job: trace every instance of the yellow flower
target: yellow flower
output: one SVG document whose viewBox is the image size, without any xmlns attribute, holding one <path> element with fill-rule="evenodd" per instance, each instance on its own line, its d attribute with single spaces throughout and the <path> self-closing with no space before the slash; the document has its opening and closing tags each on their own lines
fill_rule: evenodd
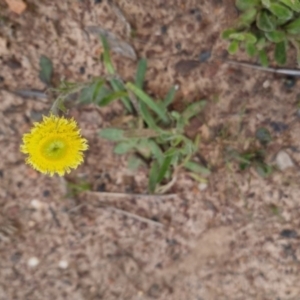
<svg viewBox="0 0 300 300">
<path fill-rule="evenodd" d="M 42 173 L 52 175 L 57 172 L 62 177 L 66 172 L 69 173 L 71 168 L 77 168 L 83 161 L 83 151 L 88 149 L 87 140 L 81 137 L 80 132 L 74 119 L 68 119 L 61 117 L 51 115 L 48 117 L 44 116 L 42 122 L 38 123 L 34 123 L 34 126 L 31 131 L 23 136 L 23 143 L 21 146 L 21 152 L 28 154 L 26 161 L 26 163 Z"/>
</svg>

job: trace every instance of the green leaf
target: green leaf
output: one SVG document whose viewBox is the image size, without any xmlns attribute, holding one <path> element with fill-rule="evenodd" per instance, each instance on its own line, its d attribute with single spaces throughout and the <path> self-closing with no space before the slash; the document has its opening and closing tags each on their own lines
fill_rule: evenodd
<svg viewBox="0 0 300 300">
<path fill-rule="evenodd" d="M 109 81 L 112 87 L 115 92 L 119 92 L 126 91 L 125 87 L 122 82 L 116 79 L 110 79 L 110 81 Z M 128 111 L 132 113 L 133 111 L 130 99 L 128 96 L 124 96 L 120 98 L 123 104 L 127 110 Z"/>
<path fill-rule="evenodd" d="M 266 51 L 263 49 L 259 51 L 259 59 L 262 66 L 266 67 L 270 64 L 269 63 Z"/>
<path fill-rule="evenodd" d="M 210 170 L 195 162 L 189 161 L 184 164 L 184 166 L 185 168 L 195 173 L 196 173 L 200 174 L 204 176 L 208 176 L 212 173 L 211 172 Z"/>
<path fill-rule="evenodd" d="M 132 143 L 128 141 L 129 142 L 122 142 L 116 145 L 114 149 L 114 153 L 120 155 L 124 154 L 133 149 L 135 145 L 133 144 L 135 143 Z"/>
<path fill-rule="evenodd" d="M 113 66 L 110 55 L 109 46 L 106 37 L 103 35 L 101 35 L 101 39 L 103 47 L 104 52 L 103 53 L 103 59 L 105 67 L 109 74 L 115 74 L 114 66 Z"/>
<path fill-rule="evenodd" d="M 298 0 L 279 0 L 279 1 L 287 6 L 296 12 L 298 12 L 299 14 L 300 10 L 300 1 Z"/>
<path fill-rule="evenodd" d="M 148 109 L 146 104 L 144 102 L 140 102 L 139 105 L 140 112 L 144 121 L 145 121 L 148 127 L 157 131 L 158 127 L 155 122 L 155 121 L 151 115 Z"/>
<path fill-rule="evenodd" d="M 141 159 L 135 155 L 131 155 L 128 160 L 128 167 L 130 170 L 134 170 L 138 169 L 139 166 L 144 164 L 143 160 Z"/>
<path fill-rule="evenodd" d="M 265 35 L 269 41 L 276 43 L 277 43 L 281 42 L 285 40 L 285 33 L 282 31 L 276 30 L 272 32 L 266 32 Z"/>
<path fill-rule="evenodd" d="M 230 39 L 230 35 L 234 33 L 237 33 L 237 30 L 235 29 L 230 28 L 225 30 L 224 30 L 221 35 L 222 38 L 225 39 Z"/>
<path fill-rule="evenodd" d="M 107 129 L 102 129 L 99 133 L 100 137 L 101 137 L 108 140 L 113 141 L 121 141 L 125 139 L 124 132 L 125 131 L 120 129 L 114 128 L 105 128 Z"/>
<path fill-rule="evenodd" d="M 94 88 L 92 97 L 92 101 L 95 102 L 98 96 L 99 92 L 101 89 L 104 83 L 104 80 L 100 80 L 94 83 Z"/>
<path fill-rule="evenodd" d="M 245 42 L 255 44 L 257 41 L 257 39 L 255 35 L 251 33 L 246 33 L 244 34 L 245 40 Z"/>
<path fill-rule="evenodd" d="M 53 72 L 53 65 L 51 60 L 47 57 L 43 55 L 42 55 L 39 62 L 40 68 L 39 78 L 46 84 L 49 85 L 51 84 L 51 80 Z"/>
<path fill-rule="evenodd" d="M 269 32 L 274 31 L 276 26 L 270 15 L 267 11 L 263 10 L 264 11 L 259 12 L 257 16 L 256 24 L 259 29 L 264 31 Z"/>
<path fill-rule="evenodd" d="M 229 38 L 235 40 L 240 41 L 244 41 L 245 39 L 245 34 L 243 33 L 233 33 L 231 34 L 230 34 Z"/>
<path fill-rule="evenodd" d="M 163 104 L 166 109 L 173 101 L 176 93 L 176 90 L 174 86 L 172 87 L 171 87 L 166 96 L 163 100 Z"/>
<path fill-rule="evenodd" d="M 239 46 L 239 41 L 235 40 L 231 42 L 228 48 L 228 52 L 231 54 L 235 54 L 238 50 Z"/>
<path fill-rule="evenodd" d="M 153 140 L 148 140 L 148 146 L 150 149 L 154 157 L 158 162 L 161 167 L 162 164 L 164 159 L 164 155 L 161 149 L 157 143 Z"/>
<path fill-rule="evenodd" d="M 245 47 L 246 49 L 247 54 L 251 57 L 253 57 L 257 54 L 257 50 L 254 44 L 250 43 L 246 43 Z"/>
<path fill-rule="evenodd" d="M 259 4 L 259 0 L 236 0 L 235 4 L 238 9 L 243 11 L 244 10 L 248 10 L 246 9 L 253 8 L 255 6 Z"/>
<path fill-rule="evenodd" d="M 249 9 L 242 14 L 240 15 L 239 20 L 240 21 L 243 23 L 248 24 L 250 25 L 256 18 L 257 13 L 257 9 L 253 8 L 251 8 Z"/>
<path fill-rule="evenodd" d="M 151 193 L 155 192 L 155 188 L 156 188 L 159 169 L 159 166 L 157 161 L 154 161 L 152 164 L 149 174 L 148 188 Z"/>
<path fill-rule="evenodd" d="M 258 165 L 257 163 L 255 170 L 256 168 L 256 171 L 260 176 L 264 178 L 268 177 L 272 173 L 273 169 L 272 167 L 264 163 L 259 163 Z"/>
<path fill-rule="evenodd" d="M 187 121 L 199 114 L 204 108 L 206 106 L 206 102 L 207 101 L 203 100 L 191 104 L 184 110 L 182 114 L 182 118 Z"/>
<path fill-rule="evenodd" d="M 261 0 L 262 3 L 264 7 L 269 8 L 271 4 L 270 0 Z"/>
<path fill-rule="evenodd" d="M 300 18 L 297 18 L 286 26 L 285 25 L 285 29 L 289 34 L 296 35 L 300 34 Z"/>
<path fill-rule="evenodd" d="M 159 170 L 157 177 L 157 183 L 160 183 L 164 178 L 171 164 L 172 158 L 174 157 L 170 156 L 166 156 L 164 159 L 162 164 Z"/>
<path fill-rule="evenodd" d="M 256 45 L 257 50 L 261 50 L 265 48 L 267 44 L 266 38 L 264 37 L 260 37 L 257 42 Z"/>
<path fill-rule="evenodd" d="M 125 91 L 117 91 L 119 92 L 114 92 L 105 97 L 102 98 L 97 104 L 101 107 L 105 106 L 109 104 L 113 101 L 121 98 L 127 96 L 127 92 Z"/>
<path fill-rule="evenodd" d="M 285 64 L 287 59 L 286 48 L 286 42 L 284 41 L 281 42 L 276 44 L 275 49 L 274 55 L 275 59 L 278 64 L 283 65 Z"/>
<path fill-rule="evenodd" d="M 293 13 L 290 9 L 283 5 L 276 3 L 271 3 L 268 9 L 272 12 L 272 14 L 276 16 L 280 19 L 286 20 L 290 20 L 293 16 Z"/>
<path fill-rule="evenodd" d="M 136 86 L 141 89 L 142 89 L 145 77 L 147 66 L 147 60 L 143 58 L 141 58 L 138 64 L 136 76 L 135 81 Z"/>
<path fill-rule="evenodd" d="M 168 122 L 168 118 L 166 113 L 166 109 L 162 110 L 160 106 L 155 103 L 150 96 L 148 96 L 145 92 L 140 89 L 135 85 L 132 83 L 128 82 L 126 85 L 127 89 L 128 89 L 131 91 L 142 101 L 158 115 L 164 122 Z"/>
</svg>

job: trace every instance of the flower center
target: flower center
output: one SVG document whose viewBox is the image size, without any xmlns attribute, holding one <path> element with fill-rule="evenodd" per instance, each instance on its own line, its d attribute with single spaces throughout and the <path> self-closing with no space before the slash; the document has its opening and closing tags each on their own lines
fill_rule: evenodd
<svg viewBox="0 0 300 300">
<path fill-rule="evenodd" d="M 45 141 L 41 148 L 42 150 L 42 152 L 47 159 L 59 160 L 65 156 L 67 150 L 67 146 L 66 142 L 56 138 L 57 139 L 53 139 Z"/>
</svg>

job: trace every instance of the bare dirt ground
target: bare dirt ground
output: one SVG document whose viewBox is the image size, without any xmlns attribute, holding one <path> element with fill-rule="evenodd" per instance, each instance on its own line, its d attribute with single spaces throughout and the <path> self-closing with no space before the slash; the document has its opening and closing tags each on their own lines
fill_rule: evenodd
<svg viewBox="0 0 300 300">
<path fill-rule="evenodd" d="M 0 0 L 0 154 L 0 300 L 23 300 L 68 299 L 72 300 L 121 299 L 140 300 L 149 299 L 172 300 L 300 300 L 300 207 L 299 170 L 300 162 L 299 81 L 291 82 L 285 78 L 252 70 L 231 68 L 226 65 L 226 45 L 219 37 L 220 32 L 238 16 L 232 0 L 199 1 L 195 0 L 156 0 L 150 1 L 116 0 L 113 4 L 106 1 L 40 1 L 28 0 L 26 10 L 20 15 L 13 13 L 7 6 L 4 0 Z M 26 98 L 15 95 L 13 91 L 23 89 L 46 89 L 45 85 L 38 79 L 40 55 L 47 55 L 54 64 L 56 85 L 61 79 L 78 82 L 103 74 L 104 69 L 100 59 L 101 45 L 97 36 L 90 32 L 91 25 L 97 33 L 97 28 L 109 30 L 132 45 L 139 57 L 146 57 L 148 61 L 147 89 L 152 95 L 162 96 L 174 83 L 179 86 L 175 108 L 180 109 L 184 103 L 206 98 L 209 104 L 200 118 L 196 119 L 187 130 L 190 135 L 200 132 L 202 136 L 199 152 L 213 171 L 207 185 L 200 185 L 182 173 L 173 191 L 173 197 L 134 195 L 146 192 L 148 170 L 128 171 L 125 157 L 115 156 L 112 152 L 113 144 L 98 137 L 99 129 L 110 125 L 111 118 L 122 110 L 119 104 L 100 109 L 91 106 L 73 107 L 68 114 L 75 117 L 90 145 L 84 164 L 65 178 L 43 176 L 24 164 L 24 157 L 19 151 L 22 135 L 50 109 L 52 99 Z M 226 163 L 228 148 L 241 152 L 262 147 L 255 138 L 255 131 L 262 126 L 268 128 L 273 140 L 265 148 L 267 155 L 266 160 L 270 165 L 275 164 L 279 151 L 284 151 L 285 163 L 265 180 L 251 168 L 242 172 L 235 163 Z M 134 74 L 137 62 L 116 53 L 113 60 L 122 77 L 129 80 Z M 91 191 L 75 194 L 67 194 L 68 181 L 77 184 L 88 182 L 91 186 Z M 127 36 L 128 23 L 135 33 L 133 39 Z M 290 53 L 290 67 L 295 68 L 294 53 Z M 246 60 L 246 56 L 241 53 L 235 59 Z M 121 11 L 126 21 L 121 18 L 116 7 Z M 103 192 L 120 193 L 107 195 Z"/>
</svg>

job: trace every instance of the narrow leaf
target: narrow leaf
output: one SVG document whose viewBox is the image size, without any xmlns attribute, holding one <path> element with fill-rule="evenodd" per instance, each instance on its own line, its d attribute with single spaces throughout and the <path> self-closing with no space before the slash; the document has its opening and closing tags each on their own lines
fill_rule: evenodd
<svg viewBox="0 0 300 300">
<path fill-rule="evenodd" d="M 116 79 L 112 79 L 109 81 L 112 87 L 115 92 L 121 92 L 126 91 L 125 86 L 124 87 L 123 83 Z M 130 99 L 128 96 L 124 96 L 120 98 L 123 104 L 127 110 L 127 111 L 132 112 L 134 112 L 133 111 Z"/>
<path fill-rule="evenodd" d="M 157 126 L 155 122 L 155 121 L 151 115 L 148 109 L 146 104 L 144 102 L 140 102 L 139 104 L 140 112 L 144 121 L 145 121 L 148 127 L 155 130 L 159 128 Z"/>
<path fill-rule="evenodd" d="M 212 172 L 208 169 L 195 162 L 189 161 L 184 164 L 184 166 L 185 168 L 195 173 L 198 173 L 204 176 L 209 176 L 211 173 Z"/>
<path fill-rule="evenodd" d="M 113 141 L 121 141 L 125 139 L 124 132 L 124 130 L 113 128 L 105 128 L 107 129 L 102 129 L 99 133 L 100 137 L 101 137 L 108 140 Z"/>
<path fill-rule="evenodd" d="M 176 93 L 176 90 L 174 86 L 172 87 L 171 87 L 163 101 L 163 104 L 166 109 L 173 101 Z"/>
<path fill-rule="evenodd" d="M 206 105 L 206 101 L 204 100 L 198 102 L 190 104 L 184 111 L 182 114 L 183 119 L 185 119 L 187 121 L 193 117 L 197 115 L 203 110 Z"/>
<path fill-rule="evenodd" d="M 129 83 L 126 84 L 126 87 L 131 91 L 142 101 L 158 115 L 164 122 L 168 122 L 168 118 L 166 114 L 166 110 L 161 110 L 161 108 L 153 101 L 151 97 L 146 94 L 145 92 L 140 89 L 135 85 L 134 84 L 129 82 Z"/>
<path fill-rule="evenodd" d="M 152 164 L 149 174 L 148 188 L 151 193 L 155 192 L 155 190 L 157 183 L 157 176 L 159 171 L 159 167 L 157 161 L 154 161 Z"/>
<path fill-rule="evenodd" d="M 170 156 L 166 156 L 159 170 L 157 177 L 157 183 L 160 183 L 164 178 L 171 164 L 172 158 L 174 157 Z"/>
<path fill-rule="evenodd" d="M 134 148 L 134 144 L 129 142 L 122 142 L 118 144 L 117 144 L 114 149 L 114 153 L 120 155 L 124 154 L 128 152 Z"/>
<path fill-rule="evenodd" d="M 127 96 L 127 92 L 125 91 L 117 91 L 119 92 L 114 92 L 105 97 L 101 99 L 102 100 L 98 102 L 98 105 L 101 107 L 105 106 L 109 104 L 113 101 Z"/>
<path fill-rule="evenodd" d="M 39 77 L 45 84 L 49 85 L 51 84 L 51 80 L 53 72 L 53 65 L 51 60 L 47 57 L 43 55 L 40 58 L 40 63 L 39 61 L 40 69 Z"/>
<path fill-rule="evenodd" d="M 143 58 L 141 58 L 138 64 L 136 76 L 135 81 L 136 86 L 141 89 L 142 89 L 145 77 L 147 66 L 147 60 Z"/>
<path fill-rule="evenodd" d="M 105 67 L 109 74 L 115 74 L 115 72 L 111 59 L 109 50 L 109 46 L 106 38 L 105 35 L 102 34 L 101 37 L 101 39 L 103 47 L 104 52 L 103 53 L 103 59 Z"/>
</svg>

